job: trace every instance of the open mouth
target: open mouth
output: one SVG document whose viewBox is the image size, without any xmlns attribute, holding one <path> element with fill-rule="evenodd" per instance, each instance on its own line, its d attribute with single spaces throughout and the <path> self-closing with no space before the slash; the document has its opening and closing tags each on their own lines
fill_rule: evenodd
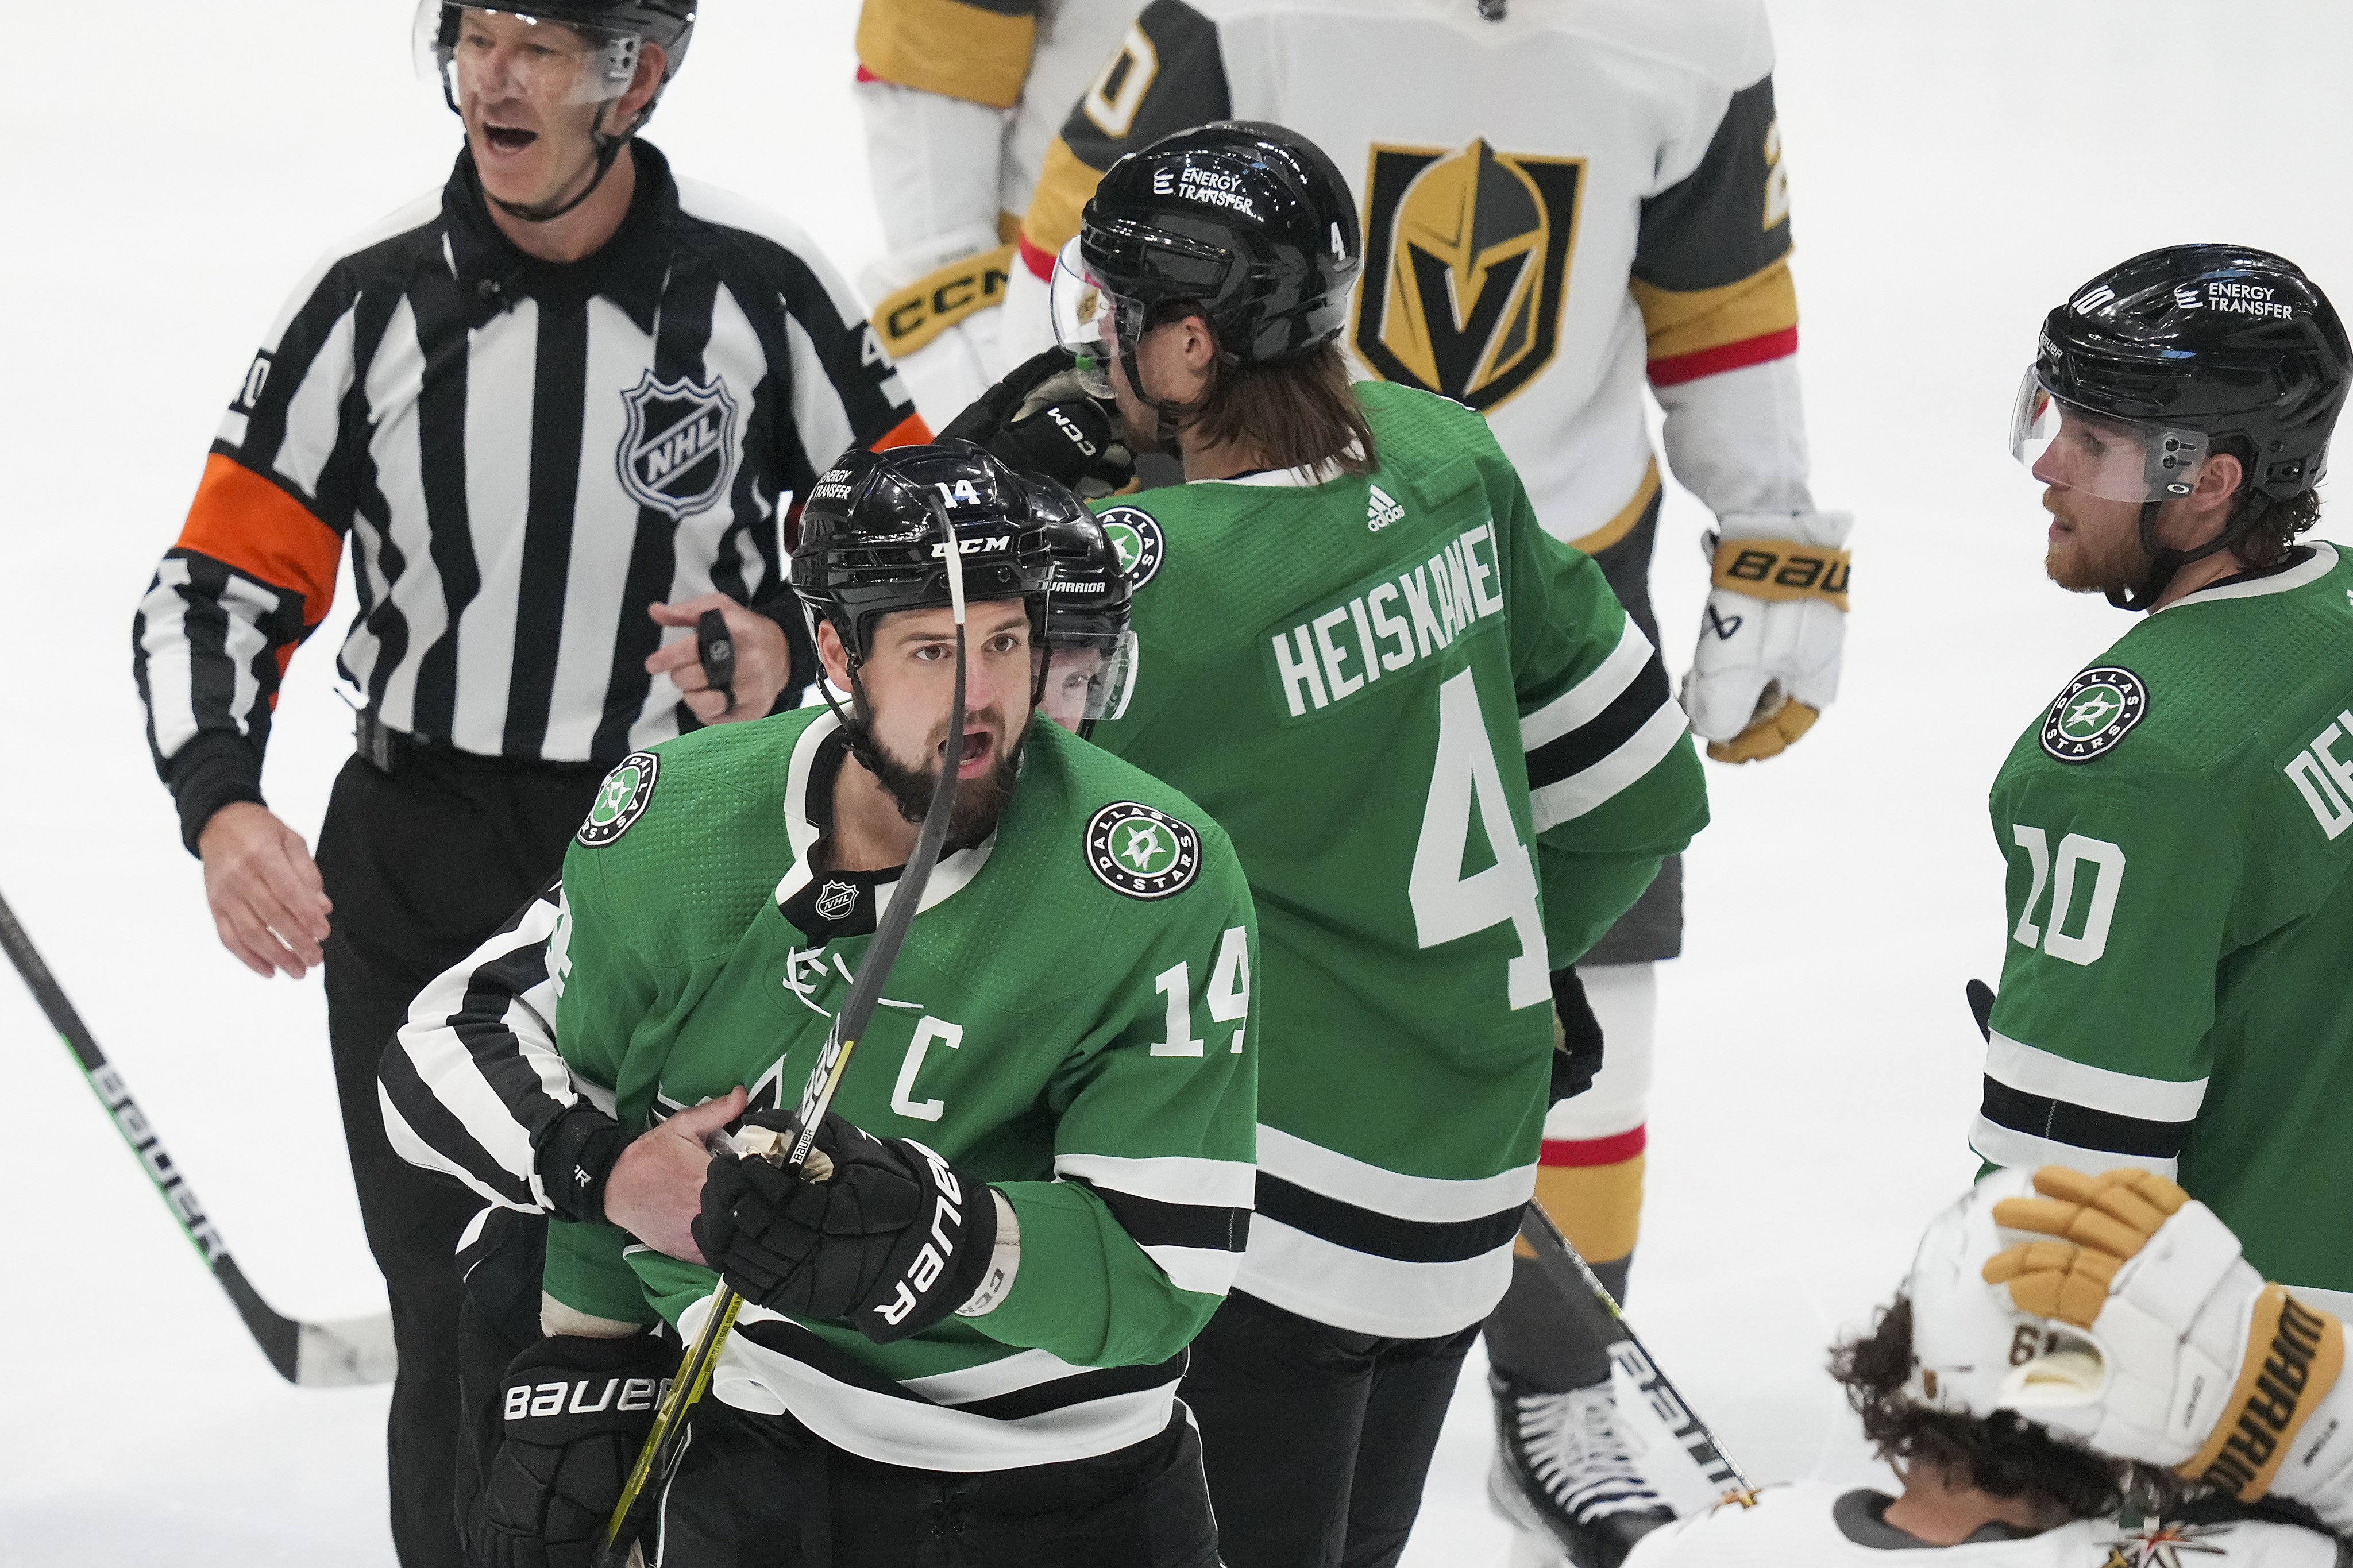
<svg viewBox="0 0 2353 1568">
<path fill-rule="evenodd" d="M 503 153 L 516 153 L 524 150 L 538 140 L 538 133 L 525 129 L 492 125 L 485 127 L 485 139 L 492 149 Z"/>
</svg>

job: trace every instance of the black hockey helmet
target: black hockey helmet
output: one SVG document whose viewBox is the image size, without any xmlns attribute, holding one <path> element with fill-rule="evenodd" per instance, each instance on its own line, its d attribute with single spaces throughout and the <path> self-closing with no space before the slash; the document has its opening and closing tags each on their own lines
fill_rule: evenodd
<svg viewBox="0 0 2353 1568">
<path fill-rule="evenodd" d="M 1050 718 L 1084 736 L 1098 718 L 1115 717 L 1124 708 L 1134 666 L 1134 643 L 1129 629 L 1132 583 L 1108 534 L 1091 511 L 1066 493 L 1048 500 L 1046 509 L 1059 513 L 1043 526 L 1052 561 L 1046 613 L 1046 635 L 1050 658 L 1041 704 Z"/>
<path fill-rule="evenodd" d="M 1335 339 L 1345 327 L 1349 292 L 1363 258 L 1355 200 L 1341 172 L 1318 146 L 1293 131 L 1266 122 L 1217 121 L 1171 135 L 1119 160 L 1105 173 L 1082 212 L 1081 232 L 1066 254 L 1107 297 L 1119 345 L 1132 348 L 1155 307 L 1170 301 L 1195 302 L 1218 331 L 1221 350 L 1241 364 L 1280 359 Z"/>
<path fill-rule="evenodd" d="M 2152 533 L 2157 509 L 2169 497 L 2187 494 L 2216 440 L 2241 437 L 2253 451 L 2243 489 L 2277 501 L 2312 489 L 2324 474 L 2327 443 L 2347 394 L 2353 356 L 2345 330 L 2326 296 L 2292 261 L 2249 247 L 2200 243 L 2147 252 L 2095 276 L 2045 318 L 2033 363 L 2021 384 L 2013 418 L 2012 453 L 2033 468 L 2060 437 L 2063 411 L 2072 409 L 2130 431 L 2136 441 L 2063 454 L 2066 483 L 2108 499 L 2141 502 L 2143 547 L 2158 565 L 2132 608 L 2152 600 L 2180 565 L 2229 546 L 2253 520 L 2243 504 L 2232 527 L 2194 553 L 2160 549 Z"/>
<path fill-rule="evenodd" d="M 1028 602 L 1035 643 L 1044 646 L 1049 587 L 1055 564 L 1047 525 L 1060 522 L 1074 500 L 1050 481 L 1023 478 L 979 446 L 963 440 L 874 451 L 856 447 L 846 453 L 814 486 L 801 514 L 799 544 L 792 554 L 791 581 L 804 601 L 813 637 L 819 619 L 832 626 L 855 669 L 871 653 L 876 623 L 893 611 L 944 607 L 952 602 L 938 515 L 944 514 L 957 538 L 967 603 L 1019 598 Z"/>
<path fill-rule="evenodd" d="M 631 123 L 617 132 L 607 132 L 599 122 L 590 132 L 596 154 L 594 176 L 581 192 L 557 205 L 536 206 L 498 202 L 508 215 L 533 223 L 550 221 L 573 210 L 600 185 L 627 142 L 649 120 L 670 81 L 677 75 L 690 47 L 697 13 L 695 0 L 503 0 L 497 5 L 466 5 L 448 0 L 419 0 L 413 28 L 415 57 L 420 73 L 437 78 L 451 112 L 460 113 L 455 66 L 464 12 L 477 10 L 564 25 L 580 35 L 594 51 L 573 90 L 572 100 L 605 104 L 624 96 L 636 75 L 641 47 L 649 42 L 662 48 L 665 62 L 661 82 Z"/>
<path fill-rule="evenodd" d="M 494 6 L 470 6 L 447 0 L 420 0 L 414 28 L 420 66 L 441 77 L 455 107 L 447 75 L 457 45 L 462 13 L 469 9 L 488 10 L 565 25 L 579 31 L 598 47 L 597 68 L 604 97 L 619 97 L 635 75 L 638 47 L 649 41 L 660 47 L 665 56 L 664 86 L 676 76 L 690 47 L 697 10 L 693 0 L 507 0 Z"/>
</svg>

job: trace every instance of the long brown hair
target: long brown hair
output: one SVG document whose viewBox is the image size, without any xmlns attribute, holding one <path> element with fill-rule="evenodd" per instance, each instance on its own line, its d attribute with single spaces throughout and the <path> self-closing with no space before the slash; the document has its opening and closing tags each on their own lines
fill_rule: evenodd
<svg viewBox="0 0 2353 1568">
<path fill-rule="evenodd" d="M 1352 389 L 1346 365 L 1335 341 L 1275 361 L 1236 364 L 1221 353 L 1213 361 L 1209 385 L 1199 400 L 1173 409 L 1184 437 L 1220 444 L 1245 444 L 1271 469 L 1311 468 L 1328 461 L 1347 474 L 1369 475 L 1378 461 L 1373 432 Z M 1196 305 L 1176 301 L 1154 311 L 1151 326 L 1198 315 L 1215 341 L 1216 330 Z"/>
</svg>

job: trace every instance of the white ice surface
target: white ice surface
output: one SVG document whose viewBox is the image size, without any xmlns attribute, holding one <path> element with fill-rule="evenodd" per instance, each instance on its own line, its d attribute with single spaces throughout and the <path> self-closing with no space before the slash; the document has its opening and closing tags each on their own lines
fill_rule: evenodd
<svg viewBox="0 0 2353 1568">
<path fill-rule="evenodd" d="M 2143 248 L 2198 237 L 2274 247 L 2350 295 L 2342 78 L 2353 52 L 2353 9 L 2332 4 L 1778 0 L 1778 89 L 1793 195 L 1817 498 L 1861 515 L 1852 653 L 1843 699 L 1789 757 L 1737 773 L 1710 766 L 1715 822 L 1691 858 L 1688 955 L 1664 974 L 1647 1216 L 1632 1308 L 1658 1355 L 1756 1476 L 1867 1478 L 1872 1468 L 1819 1370 L 1823 1344 L 1893 1289 L 1923 1219 L 1965 1181 L 1979 1053 L 1959 988 L 2000 961 L 2000 863 L 1982 809 L 1992 770 L 2020 728 L 2125 619 L 2042 582 L 2036 491 L 2001 449 L 2011 394 L 2042 312 L 2095 269 Z M 9 221 L 0 250 L 0 466 L 17 489 L 0 520 L 0 884 L 265 1294 L 285 1312 L 336 1318 L 380 1305 L 337 1133 L 318 983 L 259 982 L 220 951 L 143 743 L 126 647 L 131 611 L 181 521 L 216 420 L 283 293 L 326 245 L 445 176 L 456 127 L 406 62 L 406 0 L 125 3 L 63 11 L 7 0 L 12 32 L 43 40 L 0 102 Z M 11 1223 L 1 1314 L 0 1558 L 26 1564 L 386 1564 L 379 1390 L 303 1392 L 280 1384 L 191 1254 L 22 989 L 0 975 L 0 1070 L 14 1099 L 0 1167 Z M 681 168 L 791 213 L 852 272 L 878 244 L 849 90 L 851 0 L 734 0 L 714 6 L 655 137 Z M 294 665 L 268 769 L 275 808 L 309 834 L 348 743 L 348 718 L 328 687 L 348 599 Z M 1482 1501 L 1486 1399 L 1466 1376 L 1408 1562 L 1419 1568 L 1501 1563 L 1505 1534 Z M 1696 504 L 1671 489 L 1656 581 L 1667 626 L 1693 626 L 1702 585 Z"/>
</svg>

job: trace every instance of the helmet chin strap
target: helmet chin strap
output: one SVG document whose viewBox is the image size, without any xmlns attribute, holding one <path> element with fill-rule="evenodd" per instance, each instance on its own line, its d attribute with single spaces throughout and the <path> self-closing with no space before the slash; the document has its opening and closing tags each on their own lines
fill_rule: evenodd
<svg viewBox="0 0 2353 1568">
<path fill-rule="evenodd" d="M 2113 607 L 2137 613 L 2151 610 L 2182 568 L 2230 547 L 2252 527 L 2253 515 L 2242 503 L 2239 515 L 2212 540 L 2192 551 L 2184 552 L 2161 545 L 2156 538 L 2156 521 L 2164 503 L 2163 497 L 2143 501 L 2137 519 L 2137 538 L 2152 566 L 2136 589 L 2107 589 L 2105 595 Z"/>
<path fill-rule="evenodd" d="M 530 224 L 543 224 L 560 218 L 580 206 L 599 188 L 645 117 L 641 114 L 628 130 L 618 135 L 608 135 L 600 129 L 606 105 L 600 104 L 589 134 L 596 148 L 595 173 L 586 187 L 569 200 L 557 205 L 512 203 L 484 192 L 485 198 L 511 217 Z"/>
<path fill-rule="evenodd" d="M 1117 361 L 1122 373 L 1135 398 L 1154 414 L 1155 424 L 1150 449 L 1162 454 L 1181 457 L 1181 436 L 1175 412 L 1170 405 L 1152 395 L 1144 386 L 1136 348 L 1114 333 Z"/>
</svg>

